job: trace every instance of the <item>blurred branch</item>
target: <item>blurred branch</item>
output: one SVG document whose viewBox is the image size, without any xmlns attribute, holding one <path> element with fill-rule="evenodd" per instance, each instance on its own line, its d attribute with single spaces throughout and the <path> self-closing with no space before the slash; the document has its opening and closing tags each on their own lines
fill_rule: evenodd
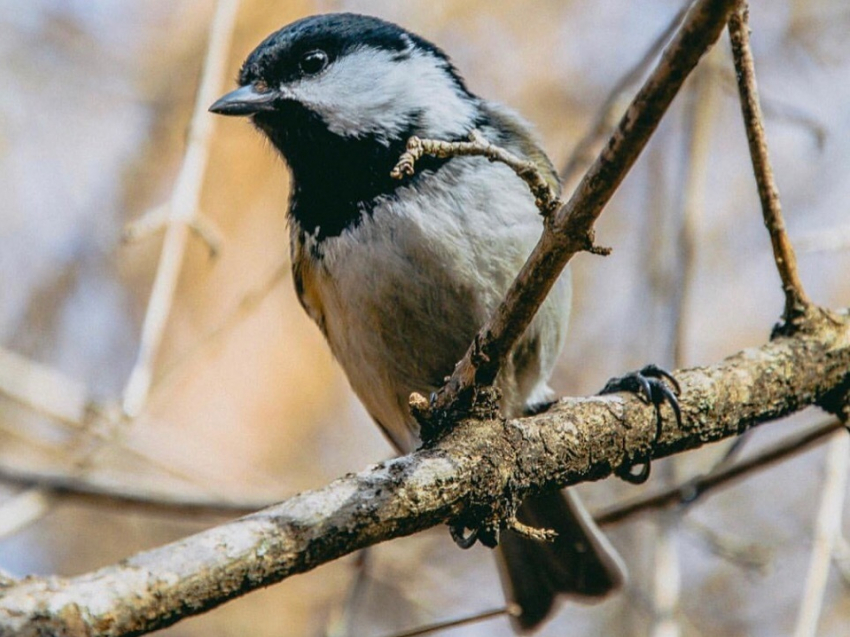
<svg viewBox="0 0 850 637">
<path fill-rule="evenodd" d="M 0 465 L 0 481 L 9 485 L 26 487 L 33 491 L 39 489 L 47 493 L 72 499 L 78 503 L 108 507 L 112 509 L 123 507 L 152 514 L 206 517 L 232 517 L 249 514 L 273 504 L 267 499 L 252 501 L 244 498 L 238 501 L 228 501 L 221 498 L 152 489 L 140 481 L 119 484 L 101 481 L 69 471 L 38 471 L 26 470 Z M 10 534 L 7 530 L 7 518 L 12 512 L 6 508 L 11 505 L 14 498 L 0 507 L 0 538 Z"/>
<path fill-rule="evenodd" d="M 42 414 L 58 420 L 74 427 L 81 427 L 90 405 L 88 390 L 85 385 L 53 369 L 0 347 L 0 392 Z"/>
<path fill-rule="evenodd" d="M 367 547 L 357 553 L 353 566 L 354 573 L 347 592 L 341 606 L 334 609 L 330 612 L 322 633 L 322 637 L 353 637 L 353 623 L 356 612 L 363 600 L 371 577 L 373 548 Z"/>
<path fill-rule="evenodd" d="M 164 230 L 173 222 L 170 205 L 165 204 L 150 210 L 140 218 L 128 224 L 122 234 L 122 241 L 126 243 L 136 242 L 148 238 L 159 231 Z M 184 221 L 189 229 L 206 244 L 211 258 L 217 257 L 221 252 L 224 240 L 221 232 L 212 220 L 195 210 L 191 218 Z"/>
<path fill-rule="evenodd" d="M 190 122 L 187 147 L 171 198 L 164 208 L 168 215 L 168 225 L 156 275 L 142 329 L 141 339 L 136 361 L 123 393 L 123 411 L 129 417 L 135 417 L 141 412 L 147 400 L 153 375 L 153 367 L 171 309 L 180 273 L 190 226 L 198 221 L 198 205 L 209 153 L 209 145 L 214 126 L 214 118 L 209 117 L 206 106 L 217 97 L 226 70 L 231 36 L 236 22 L 239 0 L 219 0 L 211 26 L 209 42 L 192 118 Z M 152 214 L 165 216 L 157 208 Z M 151 226 L 143 220 L 143 225 Z"/>
<path fill-rule="evenodd" d="M 688 325 L 688 304 L 691 297 L 696 264 L 698 231 L 705 195 L 711 144 L 711 130 L 715 115 L 715 85 L 713 61 L 720 49 L 713 49 L 693 74 L 686 95 L 686 134 L 685 173 L 677 206 L 662 205 L 649 212 L 658 219 L 650 222 L 649 232 L 653 237 L 648 270 L 656 273 L 651 279 L 654 296 L 661 302 L 667 321 L 657 321 L 657 328 L 666 333 L 663 361 L 671 361 L 675 368 L 684 367 Z M 657 531 L 653 535 L 653 582 L 650 602 L 652 606 L 650 634 L 654 637 L 676 637 L 681 634 L 680 621 L 681 569 L 678 543 L 679 511 L 668 511 L 657 517 Z M 681 458 L 676 458 L 662 467 L 662 477 L 667 485 L 677 482 Z"/>
<path fill-rule="evenodd" d="M 835 438 L 829 445 L 826 461 L 826 471 L 821 496 L 820 507 L 816 522 L 814 542 L 802 600 L 794 634 L 795 637 L 816 637 L 818 622 L 821 612 L 831 563 L 840 535 L 845 502 L 848 471 L 850 467 L 850 438 L 846 433 Z"/>
<path fill-rule="evenodd" d="M 798 273 L 795 253 L 786 232 L 779 195 L 769 157 L 755 74 L 754 62 L 749 42 L 748 3 L 743 0 L 729 18 L 729 31 L 744 121 L 765 224 L 770 234 L 776 264 L 786 297 L 783 318 L 787 328 L 793 328 L 796 320 L 804 314 L 811 304 Z"/>
<path fill-rule="evenodd" d="M 189 615 L 200 613 L 233 598 L 376 543 L 417 532 L 445 522 L 503 518 L 509 502 L 540 491 L 606 477 L 632 463 L 669 456 L 719 440 L 813 404 L 847 381 L 850 367 L 850 315 L 832 319 L 813 317 L 811 328 L 738 353 L 713 366 L 678 371 L 684 427 L 665 420 L 658 436 L 655 411 L 632 394 L 563 399 L 546 413 L 507 422 L 495 417 L 466 420 L 431 448 L 373 466 L 314 491 L 305 492 L 268 509 L 78 577 L 30 578 L 0 593 L 0 635 L 62 634 L 71 637 L 96 632 L 104 637 L 142 633 L 167 626 Z"/>
<path fill-rule="evenodd" d="M 833 560 L 841 576 L 845 587 L 850 587 L 850 545 L 844 535 L 840 534 L 836 539 Z"/>
<path fill-rule="evenodd" d="M 196 340 L 188 351 L 178 358 L 172 363 L 160 369 L 158 374 L 153 378 L 152 387 L 154 391 L 159 387 L 167 384 L 177 371 L 197 356 L 224 334 L 231 330 L 254 311 L 291 272 L 291 262 L 288 259 L 276 266 L 255 286 L 246 292 L 232 310 L 227 313 L 221 323 L 213 329 Z"/>
<path fill-rule="evenodd" d="M 836 432 L 844 429 L 844 425 L 839 421 L 833 419 L 802 434 L 792 436 L 752 456 L 733 465 L 720 466 L 709 473 L 695 478 L 677 486 L 666 489 L 660 493 L 647 495 L 602 511 L 594 516 L 598 525 L 603 526 L 612 525 L 628 519 L 636 515 L 672 506 L 689 505 L 700 496 L 711 492 L 720 487 L 729 486 L 732 482 L 751 475 L 759 471 L 823 443 Z"/>
<path fill-rule="evenodd" d="M 455 409 L 462 413 L 472 399 L 475 386 L 491 385 L 504 359 L 524 332 L 567 262 L 578 252 L 594 249 L 593 226 L 606 204 L 639 156 L 678 91 L 699 60 L 718 38 L 736 2 L 732 0 L 699 0 L 692 7 L 658 64 L 632 102 L 612 136 L 567 203 L 554 215 L 546 219 L 543 235 L 508 291 L 505 299 L 477 335 L 446 385 L 438 391 L 433 409 L 418 410 L 424 435 L 433 430 L 446 430 L 438 421 Z"/>
<path fill-rule="evenodd" d="M 171 307 L 184 253 L 188 228 L 195 224 L 197 231 L 205 235 L 213 232 L 199 226 L 196 214 L 208 153 L 209 141 L 213 126 L 213 118 L 208 117 L 205 105 L 216 97 L 225 70 L 230 39 L 236 18 L 239 0 L 220 0 L 212 23 L 209 44 L 193 117 L 190 126 L 187 150 L 170 202 L 163 208 L 154 210 L 151 214 L 155 219 L 168 213 L 169 225 L 143 327 L 139 352 L 124 391 L 123 409 L 125 416 L 136 416 L 142 409 L 149 393 L 153 364 Z M 37 364 L 7 352 L 0 352 L 0 389 L 41 412 L 82 428 L 87 433 L 96 419 L 88 418 L 92 407 L 86 387 Z M 51 492 L 30 490 L 0 507 L 6 522 L 5 531 L 10 533 L 37 520 L 49 511 L 55 501 Z M 95 450 L 90 450 L 75 462 L 75 471 L 81 473 L 91 461 Z M 121 419 L 110 418 L 102 423 L 110 432 Z M 152 226 L 149 218 L 142 227 Z M 97 432 L 103 440 L 108 437 L 102 432 Z"/>
<path fill-rule="evenodd" d="M 765 573 L 771 561 L 771 551 L 757 542 L 744 542 L 736 538 L 731 538 L 726 534 L 722 535 L 712 529 L 697 522 L 690 518 L 685 521 L 684 527 L 702 543 L 707 546 L 711 553 L 740 568 Z"/>
<path fill-rule="evenodd" d="M 801 253 L 828 252 L 835 251 L 850 250 L 850 226 L 817 231 L 804 234 L 797 238 L 798 249 Z"/>
<path fill-rule="evenodd" d="M 486 611 L 467 616 L 462 618 L 431 624 L 406 631 L 395 633 L 390 637 L 420 637 L 433 634 L 441 631 L 482 622 L 497 617 L 505 615 L 511 615 L 518 616 L 521 611 L 517 605 L 510 606 Z"/>
<path fill-rule="evenodd" d="M 0 507 L 0 538 L 12 535 L 39 519 L 56 503 L 57 499 L 51 491 L 38 488 L 30 488 L 4 501 Z"/>
</svg>

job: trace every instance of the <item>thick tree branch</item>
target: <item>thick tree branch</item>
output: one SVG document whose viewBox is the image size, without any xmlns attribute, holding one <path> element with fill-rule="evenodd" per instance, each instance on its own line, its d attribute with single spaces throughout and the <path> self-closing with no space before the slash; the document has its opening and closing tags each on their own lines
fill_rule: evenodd
<svg viewBox="0 0 850 637">
<path fill-rule="evenodd" d="M 505 422 L 497 418 L 465 421 L 434 447 L 374 466 L 358 474 L 346 476 L 321 489 L 300 494 L 279 505 L 166 546 L 145 552 L 93 573 L 72 578 L 31 578 L 0 593 L 0 634 L 25 637 L 45 634 L 118 636 L 141 634 L 206 610 L 255 589 L 308 570 L 369 545 L 422 530 L 451 520 L 499 518 L 505 502 L 553 487 L 604 478 L 622 466 L 666 456 L 728 437 L 817 402 L 850 382 L 850 317 L 835 318 L 815 318 L 807 330 L 739 353 L 714 366 L 678 371 L 685 427 L 678 429 L 668 417 L 657 441 L 655 412 L 635 396 L 617 395 L 562 399 L 549 413 Z"/>
<path fill-rule="evenodd" d="M 250 514 L 274 504 L 268 500 L 253 500 L 242 499 L 230 502 L 203 496 L 175 493 L 165 493 L 148 489 L 143 484 L 121 485 L 101 483 L 91 476 L 82 478 L 67 473 L 57 472 L 48 473 L 23 470 L 0 465 L 0 482 L 14 486 L 47 489 L 59 497 L 72 499 L 73 503 L 114 509 L 124 507 L 131 511 L 151 515 L 189 517 L 208 519 L 230 518 Z M 613 525 L 641 514 L 672 506 L 693 504 L 697 498 L 733 483 L 823 443 L 845 425 L 836 419 L 807 431 L 791 436 L 743 460 L 733 463 L 724 463 L 708 473 L 663 490 L 612 506 L 595 514 L 594 518 L 600 526 Z"/>
<path fill-rule="evenodd" d="M 577 252 L 592 249 L 594 244 L 593 225 L 643 149 L 678 91 L 699 60 L 718 38 L 737 0 L 699 0 L 694 5 L 656 67 L 630 105 L 610 139 L 569 200 L 556 214 L 547 219 L 542 237 L 509 290 L 505 299 L 477 336 L 445 387 L 438 392 L 433 411 L 422 419 L 424 434 L 429 432 L 428 421 L 455 408 L 462 413 L 471 399 L 474 387 L 492 383 L 504 359 L 524 332 L 565 265 Z"/>
</svg>

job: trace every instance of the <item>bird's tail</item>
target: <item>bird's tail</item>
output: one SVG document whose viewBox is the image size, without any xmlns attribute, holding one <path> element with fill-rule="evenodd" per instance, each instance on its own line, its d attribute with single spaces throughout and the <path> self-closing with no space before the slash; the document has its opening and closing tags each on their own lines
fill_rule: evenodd
<svg viewBox="0 0 850 637">
<path fill-rule="evenodd" d="M 540 624 L 553 608 L 556 598 L 560 595 L 572 596 L 580 601 L 591 602 L 596 601 L 622 586 L 626 578 L 625 569 L 619 555 L 600 531 L 576 495 L 570 491 L 555 492 L 527 499 L 520 508 L 517 516 L 520 521 L 533 527 L 556 530 L 558 536 L 553 542 L 536 541 L 523 538 L 509 531 L 503 533 L 498 552 L 503 585 L 509 602 L 517 604 L 521 612 L 513 619 L 514 627 L 521 632 L 530 631 Z"/>
</svg>

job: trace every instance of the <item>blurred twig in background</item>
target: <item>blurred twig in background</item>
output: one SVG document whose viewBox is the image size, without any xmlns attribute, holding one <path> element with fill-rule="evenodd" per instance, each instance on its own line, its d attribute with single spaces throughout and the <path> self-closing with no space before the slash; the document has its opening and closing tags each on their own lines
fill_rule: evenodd
<svg viewBox="0 0 850 637">
<path fill-rule="evenodd" d="M 850 468 L 850 438 L 846 432 L 833 439 L 829 445 L 819 510 L 816 521 L 813 547 L 794 637 L 816 637 L 818 625 L 827 589 L 827 580 L 838 540 L 841 536 L 841 522 L 845 504 L 848 472 Z"/>
<path fill-rule="evenodd" d="M 179 275 L 189 227 L 209 224 L 199 220 L 197 209 L 214 121 L 207 116 L 206 105 L 213 100 L 222 85 L 231 36 L 238 13 L 239 0 L 219 0 L 211 26 L 209 45 L 189 135 L 185 158 L 169 206 L 152 210 L 149 225 L 167 220 L 168 226 L 154 285 L 143 324 L 138 356 L 123 393 L 123 418 L 115 414 L 99 423 L 101 430 L 96 433 L 101 441 L 75 461 L 75 474 L 84 473 L 101 443 L 111 438 L 115 430 L 124 419 L 136 417 L 143 408 L 149 392 L 154 361 L 170 310 Z M 80 427 L 88 434 L 94 421 L 87 416 L 99 411 L 89 398 L 85 387 L 35 363 L 5 352 L 0 367 L 5 370 L 0 386 L 4 392 L 48 415 Z M 32 488 L 1 507 L 2 516 L 7 534 L 17 531 L 46 514 L 56 502 L 52 492 Z M 205 229 L 200 233 L 206 238 L 215 231 Z"/>
<path fill-rule="evenodd" d="M 177 286 L 189 231 L 192 226 L 208 243 L 212 254 L 219 251 L 219 232 L 211 229 L 210 221 L 202 220 L 198 208 L 215 120 L 207 115 L 208 106 L 220 92 L 224 80 L 231 38 L 238 14 L 239 0 L 218 0 L 210 31 L 208 48 L 189 130 L 186 152 L 169 202 L 165 208 L 154 209 L 151 213 L 154 225 L 165 223 L 167 227 L 153 288 L 144 320 L 137 359 L 124 390 L 122 407 L 126 416 L 132 418 L 138 416 L 146 402 L 153 376 L 153 367 L 163 336 Z"/>
</svg>

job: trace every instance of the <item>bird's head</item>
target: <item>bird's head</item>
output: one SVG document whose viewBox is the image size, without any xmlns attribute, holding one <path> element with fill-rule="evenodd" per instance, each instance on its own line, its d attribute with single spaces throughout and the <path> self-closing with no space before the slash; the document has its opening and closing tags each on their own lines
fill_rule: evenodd
<svg viewBox="0 0 850 637">
<path fill-rule="evenodd" d="M 336 138 L 363 145 L 393 146 L 414 134 L 445 139 L 461 137 L 470 131 L 477 114 L 477 100 L 468 90 L 445 54 L 436 46 L 398 26 L 373 17 L 351 14 L 330 14 L 309 17 L 284 27 L 267 38 L 246 59 L 239 76 L 240 88 L 222 97 L 209 110 L 222 115 L 250 116 L 292 164 L 304 145 L 322 145 L 325 141 L 334 144 Z"/>
</svg>

